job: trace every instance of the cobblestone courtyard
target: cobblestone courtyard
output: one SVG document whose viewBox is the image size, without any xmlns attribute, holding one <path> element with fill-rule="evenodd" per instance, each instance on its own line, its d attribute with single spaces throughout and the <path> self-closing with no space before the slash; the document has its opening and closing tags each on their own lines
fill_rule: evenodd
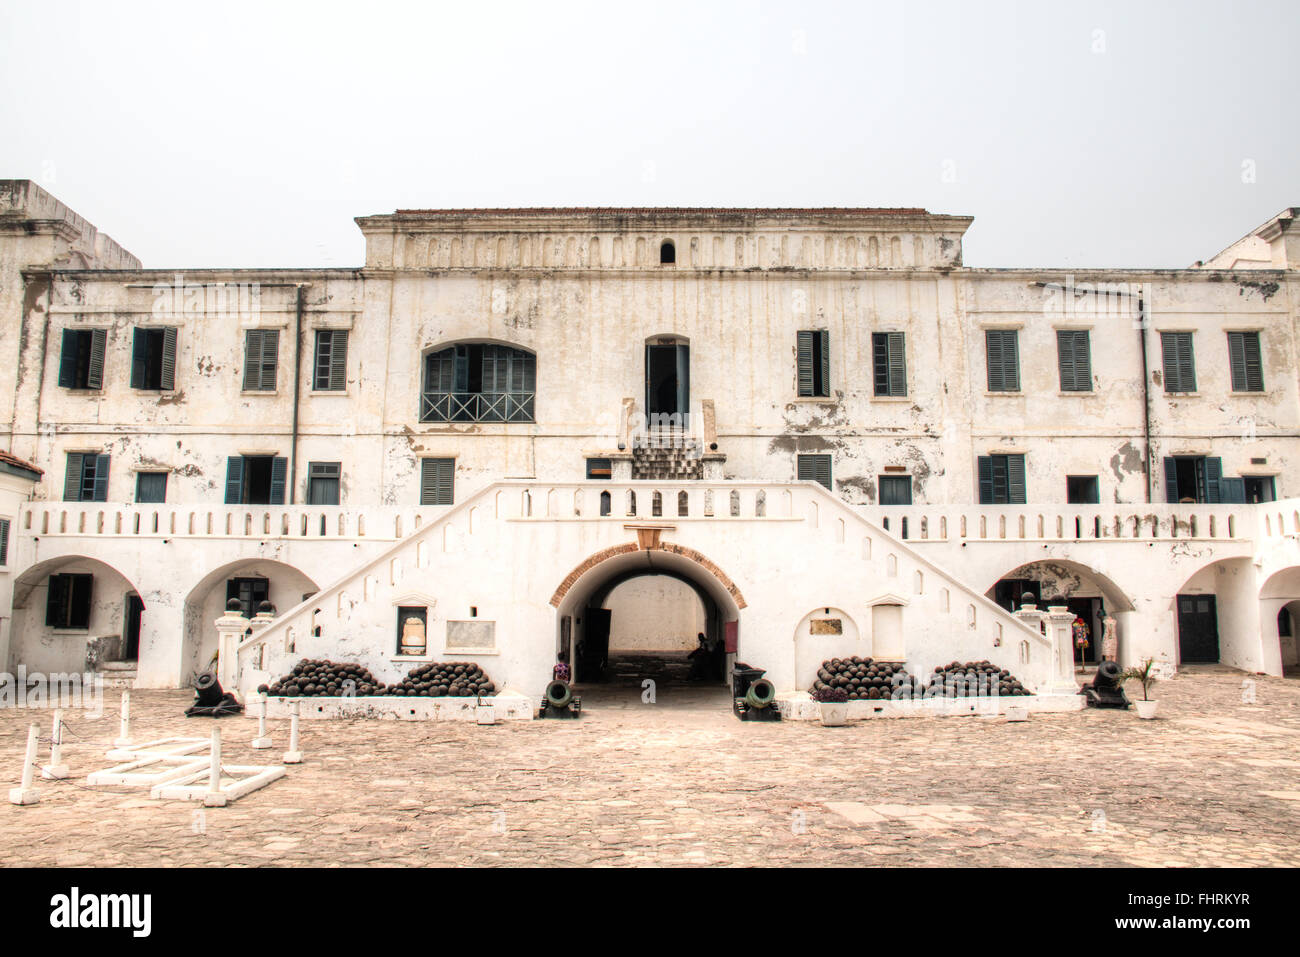
<svg viewBox="0 0 1300 957">
<path fill-rule="evenodd" d="M 1117 712 L 1035 715 L 1022 725 L 978 717 L 875 720 L 835 729 L 811 723 L 742 723 L 732 718 L 721 690 L 663 695 L 655 706 L 612 691 L 591 696 L 582 720 L 502 724 L 303 721 L 304 762 L 281 780 L 227 808 L 202 811 L 185 802 L 151 802 L 146 789 L 94 788 L 38 780 L 41 802 L 31 808 L 0 804 L 0 847 L 9 866 L 486 865 L 556 863 L 580 865 L 980 865 L 1294 866 L 1300 863 L 1300 680 L 1253 677 L 1255 702 L 1243 700 L 1243 673 L 1216 668 L 1187 672 L 1157 686 L 1161 717 L 1151 723 Z M 117 733 L 117 696 L 110 693 L 98 721 L 70 711 L 63 755 L 76 783 L 110 763 L 102 754 Z M 133 693 L 133 739 L 208 734 L 210 721 L 182 717 L 190 692 Z M 35 719 L 49 736 L 49 711 L 0 710 L 0 772 L 5 790 L 17 785 L 28 726 Z M 255 719 L 221 719 L 227 764 L 277 762 L 287 743 L 287 723 L 273 723 L 274 750 L 252 751 Z"/>
</svg>

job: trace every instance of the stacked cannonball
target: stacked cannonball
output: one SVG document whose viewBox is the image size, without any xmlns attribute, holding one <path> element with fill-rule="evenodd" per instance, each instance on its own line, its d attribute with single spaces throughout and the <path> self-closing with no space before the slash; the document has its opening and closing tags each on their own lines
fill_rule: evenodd
<svg viewBox="0 0 1300 957">
<path fill-rule="evenodd" d="M 493 694 L 496 689 L 494 684 L 476 663 L 465 662 L 450 662 L 446 663 L 430 663 L 416 667 L 400 682 L 389 687 L 387 693 L 400 696 L 459 697 L 468 697 Z"/>
<path fill-rule="evenodd" d="M 822 662 L 811 692 L 826 687 L 840 687 L 847 693 L 849 700 L 861 700 L 890 699 L 896 697 L 894 689 L 907 689 L 899 691 L 901 695 L 908 696 L 916 691 L 917 683 L 915 677 L 909 674 L 901 663 L 875 661 L 869 657 L 852 656 L 848 658 L 835 658 Z"/>
<path fill-rule="evenodd" d="M 1001 696 L 1022 696 L 1032 694 L 1010 672 L 984 660 L 984 661 L 960 663 L 955 661 L 945 665 L 936 666 L 931 679 L 931 687 L 937 685 L 945 690 L 946 696 L 952 697 L 973 696 L 978 694 L 991 695 L 996 687 L 996 693 Z"/>
<path fill-rule="evenodd" d="M 342 696 L 349 693 L 356 696 L 383 694 L 383 685 L 376 680 L 369 670 L 355 663 L 338 663 L 325 660 L 304 659 L 297 664 L 290 673 L 269 686 L 260 686 L 258 690 L 273 696 L 297 697 L 302 696 Z"/>
</svg>

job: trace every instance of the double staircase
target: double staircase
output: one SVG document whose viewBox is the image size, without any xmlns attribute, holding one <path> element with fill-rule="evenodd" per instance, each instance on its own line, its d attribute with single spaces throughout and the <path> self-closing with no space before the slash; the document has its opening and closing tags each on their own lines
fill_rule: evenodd
<svg viewBox="0 0 1300 957">
<path fill-rule="evenodd" d="M 650 433 L 648 442 L 634 446 L 632 454 L 632 480 L 671 481 L 698 481 L 704 478 L 704 467 L 699 440 L 681 430 L 665 429 Z"/>
</svg>

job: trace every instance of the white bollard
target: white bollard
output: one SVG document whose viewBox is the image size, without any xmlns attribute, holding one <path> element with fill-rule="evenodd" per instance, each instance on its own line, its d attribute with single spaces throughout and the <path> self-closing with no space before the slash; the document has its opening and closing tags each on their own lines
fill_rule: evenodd
<svg viewBox="0 0 1300 957">
<path fill-rule="evenodd" d="M 38 756 L 39 738 L 39 729 L 35 723 L 30 726 L 20 787 L 10 790 L 9 797 L 11 803 L 20 806 L 39 803 L 39 793 L 33 786 L 34 772 Z"/>
<path fill-rule="evenodd" d="M 54 716 L 50 757 L 50 764 L 42 768 L 42 778 L 60 780 L 68 778 L 69 774 L 69 768 L 62 762 L 61 755 L 62 733 L 62 710 L 55 710 Z"/>
<path fill-rule="evenodd" d="M 204 797 L 204 807 L 224 807 L 227 803 L 227 796 L 221 792 L 221 743 L 220 730 L 215 726 L 212 730 L 211 743 L 211 758 L 208 793 Z"/>
<path fill-rule="evenodd" d="M 299 736 L 300 702 L 295 699 L 291 703 L 289 750 L 283 755 L 282 764 L 298 764 L 302 762 L 302 754 L 300 748 Z"/>
<path fill-rule="evenodd" d="M 264 692 L 260 697 L 260 705 L 258 721 L 258 733 L 251 743 L 251 747 L 255 749 L 268 749 L 272 747 L 272 740 L 268 734 L 266 725 L 268 701 L 267 696 Z"/>
<path fill-rule="evenodd" d="M 130 735 L 130 694 L 129 690 L 123 690 L 121 698 L 120 725 L 119 737 L 113 743 L 115 747 L 129 747 L 132 743 Z"/>
</svg>

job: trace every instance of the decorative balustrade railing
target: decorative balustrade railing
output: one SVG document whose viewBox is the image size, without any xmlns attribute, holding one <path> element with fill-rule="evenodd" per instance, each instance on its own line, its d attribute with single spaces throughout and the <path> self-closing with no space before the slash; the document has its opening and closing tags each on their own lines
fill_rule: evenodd
<svg viewBox="0 0 1300 957">
<path fill-rule="evenodd" d="M 424 392 L 422 396 L 420 421 L 428 422 L 534 422 L 535 392 L 483 393 L 457 392 Z"/>
</svg>

